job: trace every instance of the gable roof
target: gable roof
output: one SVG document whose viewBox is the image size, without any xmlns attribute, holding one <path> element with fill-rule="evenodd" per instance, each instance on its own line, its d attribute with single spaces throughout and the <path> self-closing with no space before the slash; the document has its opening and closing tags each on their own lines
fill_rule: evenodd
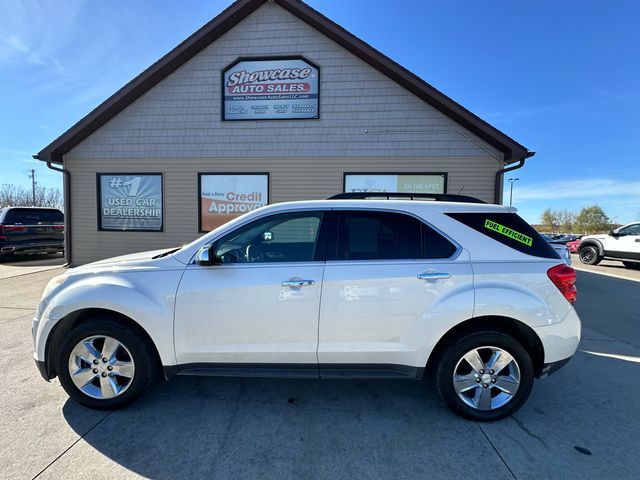
<svg viewBox="0 0 640 480">
<path fill-rule="evenodd" d="M 328 37 L 420 98 L 503 153 L 505 163 L 511 163 L 535 155 L 528 149 L 477 116 L 411 72 L 304 3 L 299 0 L 238 0 L 124 86 L 33 157 L 48 162 L 61 163 L 64 155 L 153 87 L 241 21 L 267 1 L 277 4 Z"/>
</svg>

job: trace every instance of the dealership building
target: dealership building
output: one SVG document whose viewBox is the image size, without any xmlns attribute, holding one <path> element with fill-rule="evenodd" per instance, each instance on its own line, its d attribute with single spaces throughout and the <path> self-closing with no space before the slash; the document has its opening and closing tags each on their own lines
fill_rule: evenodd
<svg viewBox="0 0 640 480">
<path fill-rule="evenodd" d="M 114 94 L 34 157 L 64 173 L 67 255 L 71 264 L 77 265 L 110 256 L 183 244 L 240 214 L 268 203 L 323 198 L 345 191 L 397 191 L 419 193 L 460 193 L 500 203 L 504 172 L 521 167 L 532 152 L 309 6 L 296 0 L 239 0 Z"/>
</svg>

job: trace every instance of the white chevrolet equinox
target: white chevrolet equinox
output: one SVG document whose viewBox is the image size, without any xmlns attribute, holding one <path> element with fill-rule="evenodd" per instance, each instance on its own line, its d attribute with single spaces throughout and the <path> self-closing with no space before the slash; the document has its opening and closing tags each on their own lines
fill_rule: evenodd
<svg viewBox="0 0 640 480">
<path fill-rule="evenodd" d="M 528 399 L 535 377 L 542 378 L 566 363 L 578 348 L 581 324 L 571 303 L 576 299 L 575 274 L 536 231 L 508 207 L 485 204 L 469 197 L 431 195 L 429 201 L 342 194 L 327 200 L 274 204 L 249 212 L 179 249 L 134 254 L 81 266 L 51 280 L 44 290 L 33 324 L 36 364 L 46 380 L 57 376 L 70 397 L 91 408 L 110 409 L 124 406 L 138 397 L 151 380 L 178 374 L 323 378 L 432 378 L 444 402 L 457 414 L 476 420 L 497 420 L 513 413 Z"/>
</svg>

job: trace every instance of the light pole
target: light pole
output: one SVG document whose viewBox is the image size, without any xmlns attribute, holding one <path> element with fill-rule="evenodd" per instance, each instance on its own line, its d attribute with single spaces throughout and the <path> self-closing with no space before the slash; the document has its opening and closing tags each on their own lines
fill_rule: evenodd
<svg viewBox="0 0 640 480">
<path fill-rule="evenodd" d="M 513 188 L 515 182 L 519 180 L 519 178 L 509 178 L 508 180 L 510 183 L 510 193 L 509 206 L 512 206 Z"/>
</svg>

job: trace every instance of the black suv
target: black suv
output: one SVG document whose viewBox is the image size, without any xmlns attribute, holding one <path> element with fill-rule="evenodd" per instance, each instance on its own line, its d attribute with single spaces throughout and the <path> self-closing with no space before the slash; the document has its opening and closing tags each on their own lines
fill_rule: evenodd
<svg viewBox="0 0 640 480">
<path fill-rule="evenodd" d="M 7 207 L 0 210 L 0 261 L 10 255 L 15 254 L 46 253 L 53 253 L 64 252 L 64 219 L 63 214 L 60 210 L 52 208 L 26 207 Z"/>
</svg>

